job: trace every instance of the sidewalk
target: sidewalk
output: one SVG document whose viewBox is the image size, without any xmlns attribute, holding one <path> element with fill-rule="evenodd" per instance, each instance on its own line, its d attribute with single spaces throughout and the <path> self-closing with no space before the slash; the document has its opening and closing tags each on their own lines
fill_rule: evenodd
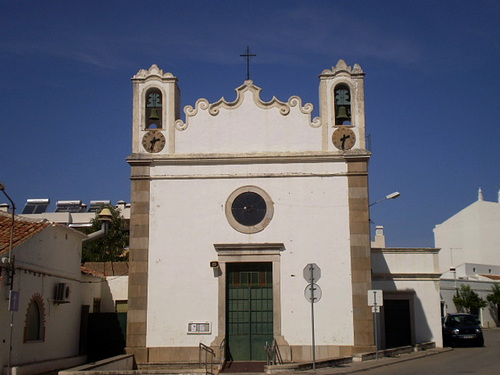
<svg viewBox="0 0 500 375">
<path fill-rule="evenodd" d="M 297 374 L 314 375 L 350 374 L 367 371 L 376 368 L 386 366 L 393 364 L 417 359 L 432 355 L 435 355 L 452 350 L 451 348 L 436 348 L 422 351 L 401 354 L 391 357 L 384 357 L 377 359 L 369 360 L 361 362 L 354 362 L 332 367 L 315 368 L 317 370 L 308 370 L 293 372 Z"/>
</svg>

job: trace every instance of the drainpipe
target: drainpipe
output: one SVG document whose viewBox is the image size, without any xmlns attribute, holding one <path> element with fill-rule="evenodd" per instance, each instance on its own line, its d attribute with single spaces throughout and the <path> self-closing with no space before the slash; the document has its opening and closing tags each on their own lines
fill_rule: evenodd
<svg viewBox="0 0 500 375">
<path fill-rule="evenodd" d="M 101 229 L 95 232 L 88 234 L 86 238 L 82 239 L 82 244 L 98 239 L 106 235 L 109 229 L 110 224 L 112 220 L 112 216 L 111 211 L 107 208 L 103 208 L 100 213 L 99 212 L 98 218 L 101 223 Z"/>
</svg>

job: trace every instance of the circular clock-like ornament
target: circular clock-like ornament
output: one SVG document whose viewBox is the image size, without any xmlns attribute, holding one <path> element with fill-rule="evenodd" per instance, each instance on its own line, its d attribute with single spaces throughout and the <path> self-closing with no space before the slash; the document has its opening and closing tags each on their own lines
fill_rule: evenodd
<svg viewBox="0 0 500 375">
<path fill-rule="evenodd" d="M 334 131 L 332 137 L 332 141 L 335 147 L 342 151 L 351 149 L 355 145 L 356 139 L 355 134 L 353 130 L 345 126 L 341 126 Z"/>
<path fill-rule="evenodd" d="M 273 203 L 269 195 L 261 189 L 255 186 L 244 186 L 233 192 L 229 197 L 226 203 L 226 216 L 231 226 L 239 232 L 250 234 L 259 232 L 267 226 L 271 220 L 273 215 Z"/>
<path fill-rule="evenodd" d="M 164 147 L 166 142 L 165 137 L 161 131 L 157 130 L 151 130 L 144 134 L 142 141 L 143 146 L 145 150 L 151 153 L 157 153 L 161 151 Z"/>
</svg>

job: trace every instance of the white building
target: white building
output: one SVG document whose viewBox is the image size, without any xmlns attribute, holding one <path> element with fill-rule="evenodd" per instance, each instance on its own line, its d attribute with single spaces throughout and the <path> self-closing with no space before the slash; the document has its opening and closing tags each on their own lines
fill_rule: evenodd
<svg viewBox="0 0 500 375">
<path fill-rule="evenodd" d="M 478 200 L 457 213 L 434 228 L 435 246 L 441 248 L 440 257 L 440 268 L 443 273 L 449 271 L 451 267 L 457 267 L 464 263 L 472 263 L 488 265 L 500 265 L 500 202 L 495 202 L 485 201 L 480 188 L 478 195 Z"/>
<path fill-rule="evenodd" d="M 386 348 L 409 345 L 426 342 L 436 342 L 436 346 L 442 346 L 440 299 L 440 276 L 438 256 L 440 250 L 436 248 L 386 248 L 385 243 L 385 238 L 382 227 L 378 226 L 372 247 L 372 284 L 373 290 L 383 290 L 383 306 L 380 314 L 379 347 Z"/>
<path fill-rule="evenodd" d="M 434 228 L 435 244 L 441 248 L 440 257 L 440 269 L 443 274 L 441 278 L 441 301 L 443 314 L 457 312 L 456 307 L 453 302 L 453 296 L 462 285 L 469 285 L 484 301 L 491 292 L 492 285 L 496 282 L 500 282 L 500 200 L 496 202 L 484 201 L 482 189 L 478 190 L 478 200 Z M 499 312 L 497 306 L 489 305 L 481 310 L 478 317 L 484 327 L 493 327 L 499 325 Z"/>
<path fill-rule="evenodd" d="M 126 313 L 128 306 L 128 280 L 129 264 L 125 261 L 119 262 L 87 262 L 83 264 L 82 271 L 84 274 L 102 278 L 106 282 L 98 283 L 92 283 L 92 285 L 87 285 L 86 292 L 86 304 L 93 307 L 90 312 L 96 312 L 109 313 L 111 312 Z"/>
<path fill-rule="evenodd" d="M 487 301 L 487 297 L 492 293 L 492 287 L 494 283 L 500 283 L 500 266 L 496 266 L 471 263 L 464 263 L 443 274 L 441 278 L 441 287 L 440 291 L 441 295 L 443 315 L 450 313 L 458 312 L 453 300 L 453 297 L 462 285 L 467 285 L 484 300 Z M 488 328 L 497 327 L 499 324 L 499 307 L 489 303 L 485 308 L 480 309 L 478 317 L 483 327 Z"/>
<path fill-rule="evenodd" d="M 50 199 L 27 199 L 26 203 L 20 215 L 29 218 L 39 220 L 44 219 L 51 222 L 67 225 L 76 228 L 87 227 L 91 226 L 91 222 L 99 211 L 105 206 L 111 206 L 111 200 L 96 200 L 90 201 L 90 206 L 79 200 L 63 200 L 57 201 L 53 211 L 49 211 L 50 203 Z M 130 205 L 124 201 L 118 201 L 114 207 L 119 210 L 123 219 L 128 223 L 130 219 Z"/>
<path fill-rule="evenodd" d="M 12 249 L 10 249 L 10 236 L 12 225 L 12 215 L 0 211 L 0 255 L 2 262 L 0 293 L 0 367 L 5 373 L 7 368 L 27 374 L 36 374 L 59 368 L 72 366 L 86 362 L 86 356 L 81 356 L 80 337 L 81 312 L 83 303 L 82 297 L 80 262 L 82 238 L 86 235 L 66 226 L 54 224 L 46 221 L 29 219 L 16 216 L 15 220 Z M 12 330 L 9 328 L 12 320 Z"/>
<path fill-rule="evenodd" d="M 237 88 L 235 101 L 220 100 L 214 103 L 201 99 L 184 109 L 185 119 L 180 117 L 180 96 L 176 77 L 154 65 L 148 70 L 140 70 L 133 78 L 134 97 L 132 153 L 129 157 L 132 185 L 128 329 L 127 346 L 139 365 L 149 362 L 197 362 L 199 342 L 218 350 L 225 346 L 231 360 L 265 360 L 264 344 L 275 339 L 285 360 L 302 361 L 312 359 L 310 302 L 304 296 L 307 283 L 303 276 L 305 266 L 314 262 L 322 271 L 317 283 L 322 291 L 321 300 L 315 304 L 316 358 L 321 359 L 373 349 L 374 340 L 371 309 L 367 306 L 367 292 L 371 286 L 370 239 L 368 219 L 368 161 L 370 153 L 365 146 L 364 73 L 357 64 L 352 67 L 340 60 L 336 66 L 321 73 L 319 84 L 319 117 L 311 118 L 313 106 L 294 96 L 284 102 L 274 97 L 269 103 L 261 100 L 259 87 L 249 79 Z"/>
</svg>

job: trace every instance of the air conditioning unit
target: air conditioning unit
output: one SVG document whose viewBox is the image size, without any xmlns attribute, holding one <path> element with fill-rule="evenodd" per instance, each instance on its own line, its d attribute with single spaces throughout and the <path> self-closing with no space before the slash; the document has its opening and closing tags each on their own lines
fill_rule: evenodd
<svg viewBox="0 0 500 375">
<path fill-rule="evenodd" d="M 59 283 L 55 285 L 54 294 L 54 299 L 53 299 L 55 304 L 68 303 L 69 303 L 70 290 L 66 283 Z"/>
</svg>

